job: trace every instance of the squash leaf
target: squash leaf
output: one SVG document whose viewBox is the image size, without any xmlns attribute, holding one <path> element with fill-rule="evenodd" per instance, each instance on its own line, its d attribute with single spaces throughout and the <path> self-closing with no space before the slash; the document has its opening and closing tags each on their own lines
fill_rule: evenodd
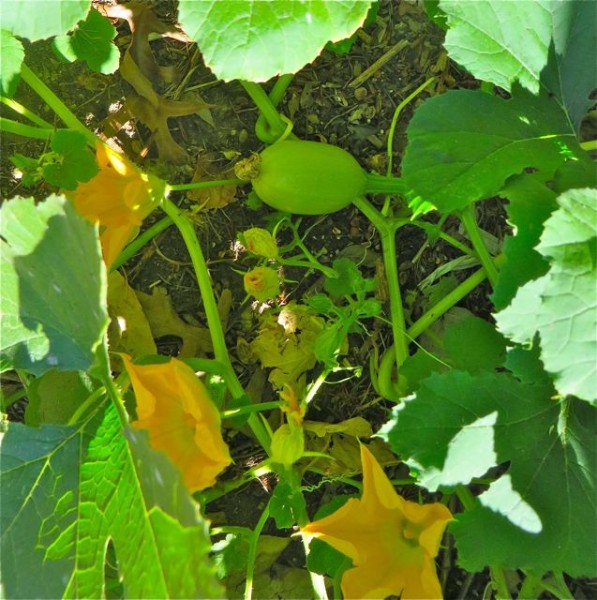
<svg viewBox="0 0 597 600">
<path fill-rule="evenodd" d="M 185 489 L 179 475 L 163 456 L 149 449 L 146 439 L 137 432 L 128 432 L 129 444 L 123 435 L 120 422 L 113 407 L 104 403 L 88 418 L 75 427 L 45 426 L 35 429 L 12 423 L 2 439 L 2 579 L 7 597 L 15 598 L 61 598 L 102 597 L 106 549 L 111 539 L 117 558 L 119 571 L 128 594 L 132 597 L 183 597 L 220 598 L 221 592 L 208 557 L 211 546 L 206 526 Z"/>
</svg>

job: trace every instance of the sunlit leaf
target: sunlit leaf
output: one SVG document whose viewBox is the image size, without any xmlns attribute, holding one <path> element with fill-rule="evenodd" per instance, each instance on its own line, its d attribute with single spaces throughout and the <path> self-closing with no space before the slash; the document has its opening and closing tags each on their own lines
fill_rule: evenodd
<svg viewBox="0 0 597 600">
<path fill-rule="evenodd" d="M 52 367 L 62 370 L 86 370 L 92 365 L 95 350 L 99 345 L 108 325 L 106 305 L 106 276 L 99 245 L 97 228 L 77 213 L 71 203 L 61 196 L 52 196 L 35 206 L 33 199 L 15 198 L 4 203 L 0 212 L 2 294 L 0 300 L 2 315 L 2 360 L 4 367 L 21 368 L 38 376 Z"/>
<path fill-rule="evenodd" d="M 340 2 L 329 2 L 322 0 L 264 2 L 252 0 L 204 1 L 182 0 L 179 4 L 179 21 L 189 36 L 198 43 L 207 66 L 211 68 L 220 80 L 244 79 L 254 81 L 265 81 L 276 75 L 295 72 L 316 58 L 328 41 L 339 41 L 352 35 L 364 22 L 371 3 L 367 1 L 351 0 Z"/>
<path fill-rule="evenodd" d="M 28 427 L 12 423 L 2 438 L 2 512 L 2 555 L 1 574 L 6 596 L 13 598 L 102 598 L 107 541 L 112 541 L 127 594 L 131 597 L 221 598 L 221 592 L 208 558 L 210 544 L 205 524 L 177 475 L 167 461 L 148 449 L 146 439 L 134 432 L 133 452 L 122 434 L 120 421 L 111 405 L 97 410 L 93 416 L 75 427 L 57 426 Z"/>
<path fill-rule="evenodd" d="M 69 61 L 80 59 L 85 61 L 90 69 L 99 73 L 108 74 L 115 72 L 118 67 L 120 59 L 119 49 L 111 42 L 116 36 L 116 30 L 109 20 L 101 15 L 97 10 L 91 9 L 85 20 L 79 23 L 72 35 L 65 35 L 54 38 L 54 47 Z"/>
<path fill-rule="evenodd" d="M 597 191 L 592 189 L 581 189 L 568 191 L 558 197 L 559 207 L 546 222 L 544 231 L 537 249 L 542 255 L 549 258 L 551 264 L 547 274 L 526 284 L 519 289 L 511 304 L 496 316 L 499 329 L 514 341 L 521 343 L 529 343 L 538 331 L 540 337 L 541 357 L 547 371 L 554 375 L 556 388 L 562 394 L 571 394 L 592 402 L 597 400 L 597 302 L 595 283 L 597 279 L 597 262 L 595 258 L 595 250 L 597 239 Z"/>
<path fill-rule="evenodd" d="M 94 155 L 87 146 L 85 136 L 77 131 L 63 130 L 57 130 L 52 137 L 51 148 L 56 154 L 57 159 L 43 166 L 43 177 L 51 184 L 66 190 L 74 190 L 79 183 L 88 181 L 98 173 L 98 166 Z"/>
<path fill-rule="evenodd" d="M 510 200 L 507 208 L 509 221 L 515 228 L 515 235 L 506 237 L 503 249 L 504 261 L 500 268 L 497 281 L 493 290 L 492 299 L 497 310 L 504 308 L 509 304 L 519 288 L 524 284 L 545 274 L 548 268 L 548 263 L 535 249 L 543 229 L 544 222 L 557 206 L 556 201 L 556 194 L 541 181 L 532 175 L 514 176 L 499 194 Z"/>
<path fill-rule="evenodd" d="M 24 49 L 22 43 L 17 39 L 7 30 L 1 28 L 0 33 L 0 81 L 2 93 L 8 97 L 12 96 L 15 92 L 18 81 L 22 63 L 24 56 Z"/>
<path fill-rule="evenodd" d="M 448 15 L 449 27 L 445 44 L 451 58 L 462 65 L 478 79 L 491 82 L 509 90 L 515 80 L 536 95 L 542 86 L 548 89 L 566 109 L 577 126 L 590 105 L 589 94 L 597 85 L 597 71 L 586 57 L 592 54 L 597 43 L 597 19 L 592 2 L 555 2 L 551 0 L 535 0 L 531 2 L 496 2 L 492 0 L 477 0 L 473 2 L 442 0 L 439 7 Z"/>
<path fill-rule="evenodd" d="M 91 0 L 2 0 L 2 28 L 11 31 L 14 35 L 34 41 L 65 33 L 73 28 L 80 20 L 85 19 L 91 5 Z"/>
</svg>

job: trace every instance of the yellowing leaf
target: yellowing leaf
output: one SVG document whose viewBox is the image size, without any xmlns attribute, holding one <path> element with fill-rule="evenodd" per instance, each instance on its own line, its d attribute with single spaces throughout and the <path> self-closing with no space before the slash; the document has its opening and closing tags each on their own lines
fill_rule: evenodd
<svg viewBox="0 0 597 600">
<path fill-rule="evenodd" d="M 182 345 L 179 355 L 181 357 L 200 357 L 212 351 L 211 337 L 207 329 L 187 324 L 178 316 L 173 307 L 165 289 L 161 288 L 154 288 L 152 295 L 137 291 L 135 292 L 143 309 L 150 326 L 154 340 L 167 335 L 173 335 L 182 339 Z"/>
<path fill-rule="evenodd" d="M 146 354 L 158 354 L 149 324 L 134 290 L 130 287 L 123 276 L 119 272 L 115 271 L 109 275 L 108 284 L 108 309 L 111 319 L 109 333 L 110 347 L 112 351 L 124 352 L 133 356 L 140 356 Z"/>
<path fill-rule="evenodd" d="M 282 389 L 286 383 L 296 388 L 297 381 L 301 374 L 313 368 L 316 361 L 313 350 L 313 343 L 318 334 L 323 328 L 323 321 L 318 317 L 313 316 L 306 308 L 290 303 L 277 316 L 265 315 L 258 336 L 251 344 L 251 349 L 264 367 L 273 367 L 273 371 L 269 375 L 269 380 L 275 388 Z"/>
<path fill-rule="evenodd" d="M 323 437 L 335 433 L 345 433 L 352 436 L 359 437 L 371 437 L 372 431 L 370 423 L 361 417 L 355 417 L 335 424 L 313 421 L 305 421 L 303 424 L 305 430 L 314 433 L 319 437 Z"/>
</svg>

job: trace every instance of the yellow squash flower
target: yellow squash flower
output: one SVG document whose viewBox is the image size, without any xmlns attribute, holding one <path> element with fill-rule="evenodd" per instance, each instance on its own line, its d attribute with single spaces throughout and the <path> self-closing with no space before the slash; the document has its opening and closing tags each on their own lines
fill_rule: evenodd
<svg viewBox="0 0 597 600">
<path fill-rule="evenodd" d="M 74 203 L 78 212 L 93 222 L 98 222 L 100 226 L 100 238 L 106 265 L 110 266 L 124 247 L 136 234 L 144 218 L 151 213 L 164 195 L 166 183 L 156 177 L 143 173 L 123 155 L 116 152 L 104 144 L 99 143 L 96 152 L 99 168 L 98 174 L 89 181 L 81 184 L 74 191 L 66 194 Z"/>
<path fill-rule="evenodd" d="M 323 540 L 352 559 L 354 567 L 344 573 L 342 579 L 342 591 L 345 599 L 385 598 L 391 595 L 399 596 L 404 600 L 442 598 L 442 592 L 434 563 L 446 525 L 452 518 L 450 511 L 440 503 L 422 505 L 405 500 L 397 494 L 392 484 L 370 451 L 362 444 L 361 455 L 363 470 L 363 494 L 361 500 L 351 499 L 333 514 L 309 524 L 300 530 L 303 534 Z"/>
<path fill-rule="evenodd" d="M 144 365 L 134 365 L 128 357 L 122 356 L 132 384 L 136 399 L 138 420 L 133 423 L 133 427 L 147 429 L 152 447 L 165 452 L 171 460 L 182 472 L 185 483 L 191 492 L 205 489 L 213 485 L 218 474 L 231 463 L 229 450 L 221 435 L 219 413 L 209 396 L 205 387 L 196 376 L 192 369 L 182 361 L 173 358 L 167 363 Z"/>
</svg>

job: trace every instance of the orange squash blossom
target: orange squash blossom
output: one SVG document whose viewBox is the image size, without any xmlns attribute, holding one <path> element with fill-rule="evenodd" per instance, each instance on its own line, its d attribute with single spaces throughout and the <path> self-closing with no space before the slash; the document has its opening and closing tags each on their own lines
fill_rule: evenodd
<svg viewBox="0 0 597 600">
<path fill-rule="evenodd" d="M 361 455 L 363 470 L 363 493 L 361 499 L 351 499 L 334 513 L 301 528 L 302 534 L 323 540 L 352 559 L 354 566 L 343 573 L 342 590 L 345 599 L 385 598 L 390 595 L 400 596 L 404 600 L 442 598 L 442 592 L 434 563 L 446 525 L 453 518 L 450 512 L 443 504 L 435 503 L 422 505 L 405 500 L 397 494 L 392 484 L 370 451 L 362 444 Z"/>
<path fill-rule="evenodd" d="M 186 485 L 192 493 L 213 486 L 217 476 L 231 461 L 229 450 L 221 435 L 220 416 L 206 389 L 190 367 L 183 362 L 173 358 L 168 362 L 148 365 L 136 365 L 126 356 L 122 357 L 131 381 L 137 404 L 137 421 L 133 422 L 133 427 L 148 430 L 151 447 L 165 452 L 173 463 L 181 470 Z"/>
<path fill-rule="evenodd" d="M 110 266 L 124 247 L 136 234 L 144 218 L 148 216 L 157 205 L 165 193 L 166 184 L 157 177 L 144 173 L 125 157 L 104 144 L 99 143 L 96 150 L 96 156 L 99 167 L 99 173 L 89 181 L 81 184 L 74 191 L 65 194 L 73 201 L 78 212 L 91 221 L 99 223 L 101 243 L 106 264 Z"/>
</svg>

